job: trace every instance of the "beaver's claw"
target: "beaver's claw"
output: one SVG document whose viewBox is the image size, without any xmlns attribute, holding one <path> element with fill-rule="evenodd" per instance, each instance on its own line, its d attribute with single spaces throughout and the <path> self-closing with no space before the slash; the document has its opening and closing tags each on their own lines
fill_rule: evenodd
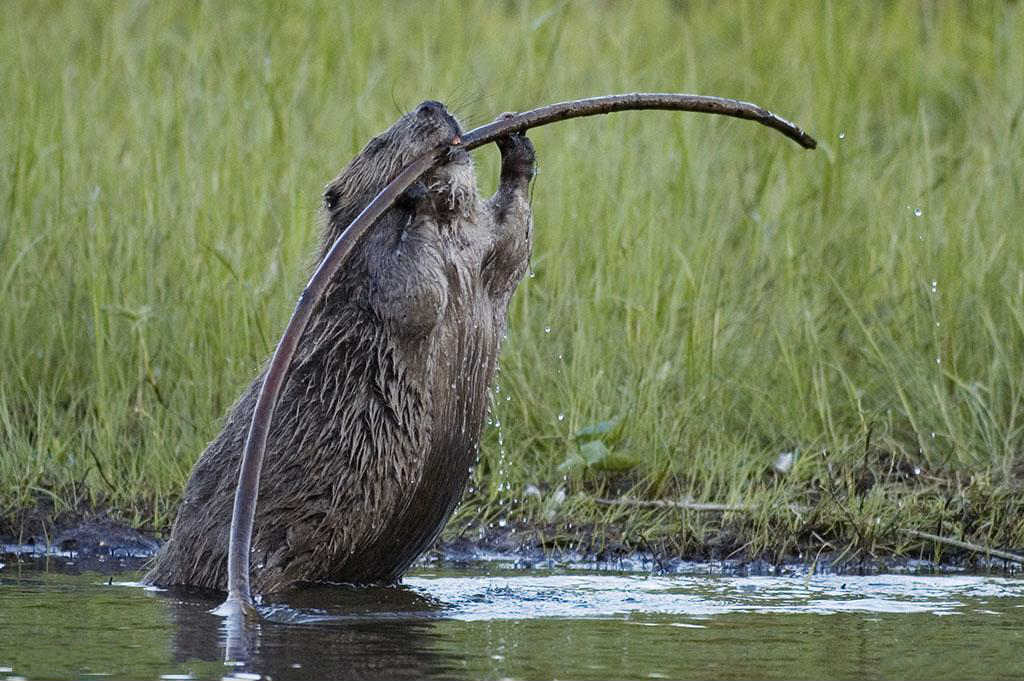
<svg viewBox="0 0 1024 681">
<path fill-rule="evenodd" d="M 525 131 L 508 133 L 508 135 L 498 138 L 495 142 L 502 154 L 502 170 L 520 174 L 524 173 L 532 176 L 535 162 L 535 152 L 532 142 L 526 135 Z M 517 115 L 512 112 L 507 112 L 497 116 L 496 121 L 504 120 Z"/>
</svg>

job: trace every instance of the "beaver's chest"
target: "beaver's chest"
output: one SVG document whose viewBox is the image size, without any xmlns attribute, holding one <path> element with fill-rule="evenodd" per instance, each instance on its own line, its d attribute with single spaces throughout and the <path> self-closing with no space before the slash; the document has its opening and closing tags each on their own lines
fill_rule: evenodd
<svg viewBox="0 0 1024 681">
<path fill-rule="evenodd" d="M 402 456 L 404 465 L 412 465 L 408 475 L 383 481 L 382 490 L 397 501 L 387 519 L 359 545 L 352 557 L 336 567 L 332 579 L 355 582 L 394 582 L 438 535 L 461 497 L 478 452 L 478 446 L 488 406 L 488 388 L 494 376 L 501 339 L 505 331 L 505 301 L 494 301 L 480 278 L 482 259 L 477 253 L 461 251 L 445 259 L 445 309 L 430 335 L 418 342 L 402 343 L 393 348 L 397 375 L 403 376 L 403 386 L 390 393 L 396 407 L 416 394 L 421 402 L 421 415 L 408 421 L 409 432 L 403 440 L 417 443 L 415 451 L 378 451 L 377 455 L 384 458 Z"/>
</svg>

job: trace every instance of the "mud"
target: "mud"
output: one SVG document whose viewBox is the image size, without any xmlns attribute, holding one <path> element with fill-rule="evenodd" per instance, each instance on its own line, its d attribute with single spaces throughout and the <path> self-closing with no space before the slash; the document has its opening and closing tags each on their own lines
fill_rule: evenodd
<svg viewBox="0 0 1024 681">
<path fill-rule="evenodd" d="M 465 536 L 438 540 L 413 566 L 438 568 L 566 571 L 587 570 L 668 575 L 787 576 L 812 574 L 837 575 L 984 573 L 1020 576 L 1023 567 L 1010 562 L 963 554 L 939 563 L 921 558 L 883 557 L 850 561 L 835 553 L 818 555 L 812 563 L 796 554 L 778 562 L 741 554 L 725 558 L 706 555 L 680 556 L 640 549 L 608 537 L 622 534 L 614 529 L 598 536 L 586 528 L 580 528 L 574 541 L 558 545 L 542 542 L 538 537 L 551 535 L 551 527 L 530 527 L 522 524 L 503 528 L 479 528 Z M 135 530 L 104 515 L 67 520 L 45 532 L 24 534 L 20 537 L 0 534 L 0 576 L 20 565 L 75 573 L 91 571 L 106 574 L 145 569 L 153 560 L 162 542 L 155 536 Z"/>
</svg>

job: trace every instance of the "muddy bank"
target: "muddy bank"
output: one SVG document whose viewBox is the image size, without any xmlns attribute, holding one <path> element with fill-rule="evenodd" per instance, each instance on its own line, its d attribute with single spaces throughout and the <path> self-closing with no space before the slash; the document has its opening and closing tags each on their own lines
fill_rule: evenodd
<svg viewBox="0 0 1024 681">
<path fill-rule="evenodd" d="M 862 575 L 893 573 L 924 574 L 958 572 L 979 572 L 1012 575 L 1024 574 L 1021 564 L 971 553 L 947 554 L 943 561 L 937 562 L 923 557 L 881 556 L 851 560 L 840 552 L 823 552 L 817 546 L 773 561 L 735 548 L 724 554 L 716 547 L 706 547 L 693 555 L 679 555 L 660 550 L 646 541 L 630 542 L 622 528 L 603 528 L 599 534 L 584 526 L 579 527 L 571 540 L 554 543 L 542 538 L 551 536 L 551 528 L 521 526 L 498 528 L 482 528 L 468 537 L 441 540 L 418 561 L 418 566 L 436 565 L 468 568 L 486 562 L 503 569 L 544 570 L 600 570 L 657 574 L 755 576 L 785 576 L 813 574 Z"/>
<path fill-rule="evenodd" d="M 787 556 L 782 560 L 767 560 L 735 550 L 729 555 L 716 555 L 715 549 L 691 556 L 673 555 L 650 546 L 635 546 L 620 528 L 602 528 L 600 534 L 583 525 L 569 536 L 562 532 L 559 542 L 551 542 L 551 527 L 515 526 L 469 528 L 459 536 L 442 538 L 416 562 L 416 567 L 471 567 L 490 566 L 503 570 L 592 570 L 660 574 L 778 575 L 915 573 L 984 572 L 1011 575 L 1023 574 L 1020 564 L 970 553 L 948 554 L 941 563 L 922 557 L 875 557 L 849 561 L 839 552 L 810 552 Z M 145 569 L 161 545 L 159 536 L 134 529 L 103 514 L 67 514 L 45 523 L 38 515 L 33 522 L 23 522 L 16 535 L 7 526 L 0 536 L 0 576 L 20 565 L 45 566 L 67 572 L 97 572 L 104 574 Z"/>
<path fill-rule="evenodd" d="M 22 564 L 51 566 L 62 571 L 75 573 L 91 571 L 106 574 L 141 569 L 159 549 L 161 543 L 157 538 L 134 529 L 105 515 L 84 516 L 79 514 L 67 514 L 56 521 L 44 522 L 36 516 L 24 522 L 12 532 L 10 528 L 0 535 L 0 574 Z"/>
</svg>

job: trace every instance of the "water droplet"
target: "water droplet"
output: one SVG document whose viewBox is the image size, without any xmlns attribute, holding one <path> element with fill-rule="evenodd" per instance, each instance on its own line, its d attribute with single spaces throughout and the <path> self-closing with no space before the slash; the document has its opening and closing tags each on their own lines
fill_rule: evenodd
<svg viewBox="0 0 1024 681">
<path fill-rule="evenodd" d="M 915 208 L 913 212 L 914 216 L 917 217 L 921 217 L 923 213 L 922 209 L 920 208 Z"/>
<path fill-rule="evenodd" d="M 544 329 L 544 333 L 546 334 L 550 334 L 551 330 L 551 328 L 550 326 L 546 326 Z"/>
<path fill-rule="evenodd" d="M 507 526 L 507 520 L 503 518 L 500 518 L 498 522 L 499 527 L 503 528 Z"/>
<path fill-rule="evenodd" d="M 936 364 L 941 364 L 941 357 L 936 357 Z"/>
<path fill-rule="evenodd" d="M 557 417 L 558 422 L 559 421 L 563 421 L 565 417 L 564 413 L 559 413 Z"/>
<path fill-rule="evenodd" d="M 846 136 L 846 134 L 845 132 L 841 132 L 837 135 L 840 140 L 844 140 Z"/>
<path fill-rule="evenodd" d="M 932 293 L 936 293 L 937 291 L 937 280 L 932 280 L 931 285 L 931 289 Z"/>
</svg>

